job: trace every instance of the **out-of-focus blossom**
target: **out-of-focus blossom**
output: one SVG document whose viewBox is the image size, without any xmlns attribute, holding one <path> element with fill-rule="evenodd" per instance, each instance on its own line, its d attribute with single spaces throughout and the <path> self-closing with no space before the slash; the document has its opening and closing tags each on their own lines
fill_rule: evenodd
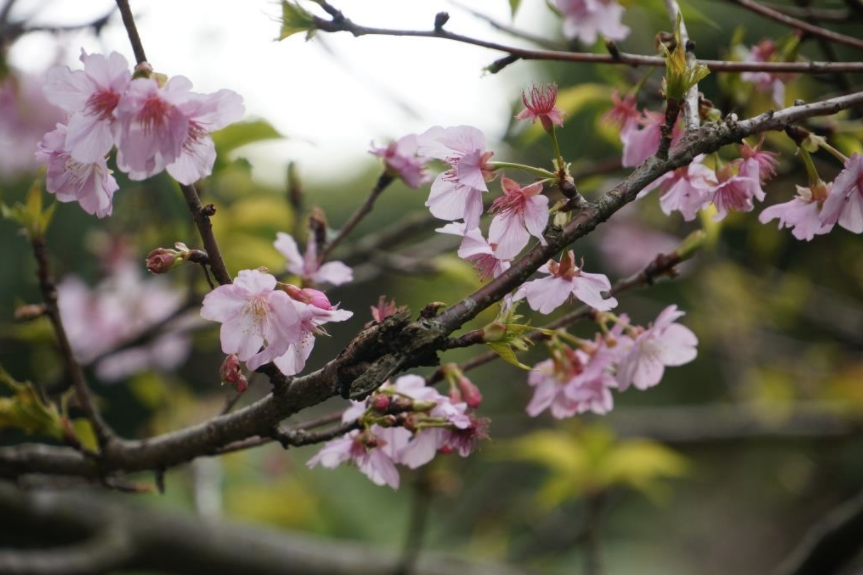
<svg viewBox="0 0 863 575">
<path fill-rule="evenodd" d="M 636 129 L 637 124 L 642 116 L 641 112 L 637 109 L 636 97 L 632 94 L 627 94 L 622 100 L 617 89 L 615 89 L 612 94 L 613 107 L 601 117 L 601 123 L 608 124 L 617 127 L 619 131 Z"/>
<path fill-rule="evenodd" d="M 605 298 L 602 293 L 611 290 L 611 285 L 606 275 L 583 272 L 582 268 L 576 266 L 573 252 L 571 250 L 561 257 L 560 263 L 551 260 L 537 271 L 548 274 L 547 277 L 527 282 L 520 287 L 513 298 L 517 301 L 526 297 L 531 308 L 544 314 L 549 314 L 562 304 L 571 296 L 600 311 L 605 311 L 616 307 L 617 301 L 614 297 Z"/>
<path fill-rule="evenodd" d="M 555 0 L 555 5 L 564 18 L 564 34 L 569 38 L 576 38 L 586 44 L 593 44 L 600 34 L 610 40 L 624 40 L 629 34 L 630 28 L 621 23 L 624 8 L 618 4 L 616 0 Z"/>
<path fill-rule="evenodd" d="M 302 340 L 301 321 L 292 299 L 283 291 L 276 289 L 276 277 L 257 270 L 241 270 L 232 284 L 219 286 L 205 296 L 201 312 L 202 318 L 222 323 L 220 334 L 222 351 L 227 354 L 235 354 L 253 370 L 286 353 L 291 344 L 296 344 Z"/>
<path fill-rule="evenodd" d="M 416 134 L 410 134 L 392 142 L 386 147 L 372 147 L 370 153 L 383 159 L 389 172 L 402 179 L 410 188 L 417 188 L 430 179 L 425 167 L 429 159 L 418 155 L 419 142 Z"/>
<path fill-rule="evenodd" d="M 352 281 L 353 277 L 351 268 L 341 262 L 336 261 L 320 264 L 318 260 L 317 247 L 314 238 L 310 235 L 307 243 L 305 256 L 301 255 L 297 244 L 292 236 L 282 232 L 277 232 L 277 239 L 274 243 L 275 248 L 287 259 L 287 270 L 307 281 L 314 283 L 329 283 L 333 285 L 340 285 Z"/>
<path fill-rule="evenodd" d="M 863 233 L 863 155 L 855 152 L 845 163 L 844 168 L 833 182 L 829 195 L 824 203 L 820 217 L 822 222 L 827 225 L 837 224 L 853 233 Z"/>
<path fill-rule="evenodd" d="M 698 340 L 694 333 L 689 328 L 674 322 L 685 314 L 672 305 L 664 309 L 657 317 L 652 326 L 647 329 L 639 327 L 634 328 L 638 334 L 633 337 L 625 336 L 618 339 L 618 345 L 625 351 L 617 367 L 616 379 L 620 390 L 624 392 L 631 384 L 641 390 L 654 386 L 661 380 L 666 366 L 679 366 L 690 362 L 696 357 Z"/>
<path fill-rule="evenodd" d="M 59 202 L 77 202 L 85 212 L 96 215 L 100 218 L 111 215 L 113 207 L 112 202 L 113 194 L 120 188 L 108 168 L 104 156 L 93 163 L 81 163 L 72 158 L 65 146 L 66 136 L 66 126 L 58 123 L 56 129 L 46 134 L 38 146 L 36 157 L 47 165 L 46 184 L 47 191 L 54 194 Z"/>
<path fill-rule="evenodd" d="M 546 132 L 552 132 L 554 124 L 563 126 L 563 117 L 565 113 L 556 107 L 556 103 L 558 88 L 556 84 L 552 83 L 542 87 L 538 87 L 534 85 L 530 91 L 530 95 L 525 91 L 522 92 L 522 101 L 525 107 L 515 118 L 521 120 L 530 119 L 533 124 L 538 118 Z"/>
<path fill-rule="evenodd" d="M 480 277 L 484 281 L 498 276 L 511 266 L 509 259 L 502 259 L 497 252 L 496 247 L 485 240 L 479 228 L 467 230 L 464 223 L 454 222 L 437 229 L 438 232 L 461 236 L 463 239 L 458 251 L 458 256 L 464 260 L 472 262 Z"/>
<path fill-rule="evenodd" d="M 758 91 L 771 93 L 773 101 L 780 107 L 784 107 L 785 91 L 785 83 L 794 79 L 796 75 L 786 73 L 780 74 L 760 71 L 762 72 L 744 72 L 740 74 L 743 81 L 754 83 Z M 777 47 L 774 41 L 769 39 L 764 39 L 754 46 L 744 54 L 744 61 L 757 63 L 775 61 Z"/>
<path fill-rule="evenodd" d="M 435 217 L 450 221 L 463 219 L 469 230 L 478 226 L 483 209 L 482 204 L 482 193 L 488 191 L 486 182 L 494 179 L 495 174 L 488 163 L 493 153 L 486 150 L 486 137 L 479 129 L 469 126 L 445 127 L 435 126 L 418 136 L 419 154 L 442 160 L 450 165 L 450 169 L 440 174 L 433 183 L 426 205 Z"/>
<path fill-rule="evenodd" d="M 636 122 L 628 122 L 620 132 L 620 137 L 623 144 L 622 166 L 627 167 L 636 167 L 652 156 L 658 151 L 661 141 L 661 128 L 665 120 L 664 115 L 653 111 L 644 111 L 642 117 Z M 682 138 L 683 132 L 680 126 L 680 122 L 676 122 L 672 132 L 672 147 Z M 638 125 L 642 125 L 641 129 L 637 129 Z"/>
<path fill-rule="evenodd" d="M 106 56 L 99 54 L 88 54 L 82 49 L 80 59 L 84 66 L 83 70 L 71 70 L 65 66 L 57 66 L 49 70 L 46 76 L 45 93 L 49 100 L 69 113 L 66 147 L 74 160 L 83 163 L 102 162 L 116 142 L 118 125 L 114 114 L 121 98 L 133 78 L 126 59 L 116 51 Z"/>
<path fill-rule="evenodd" d="M 617 216 L 595 231 L 591 238 L 595 238 L 594 244 L 602 256 L 603 265 L 616 275 L 626 277 L 639 272 L 659 255 L 672 252 L 681 243 L 678 238 L 645 225 L 634 219 Z"/>
<path fill-rule="evenodd" d="M 711 199 L 717 210 L 714 220 L 721 221 L 732 211 L 747 212 L 754 210 L 753 198 L 763 201 L 766 195 L 761 186 L 760 167 L 755 159 L 737 160 L 726 165 L 716 171 L 716 176 L 718 183 L 713 189 Z"/>
<path fill-rule="evenodd" d="M 789 202 L 773 205 L 763 210 L 759 216 L 759 222 L 766 223 L 774 219 L 779 219 L 779 228 L 787 227 L 792 229 L 793 236 L 800 240 L 810 241 L 817 235 L 822 235 L 830 232 L 835 224 L 824 223 L 821 218 L 822 207 L 830 191 L 831 185 L 822 183 L 814 187 L 807 187 L 797 186 L 797 196 Z"/>
<path fill-rule="evenodd" d="M 522 187 L 510 178 L 502 177 L 501 182 L 504 194 L 494 201 L 489 211 L 496 214 L 492 220 L 489 232 L 489 243 L 496 245 L 495 254 L 499 259 L 511 259 L 517 256 L 527 244 L 531 235 L 537 237 L 543 246 L 547 243 L 543 235 L 549 217 L 548 198 L 542 194 L 542 183 L 537 183 Z"/>
<path fill-rule="evenodd" d="M 35 155 L 37 145 L 46 132 L 53 131 L 57 123 L 64 121 L 64 112 L 48 101 L 43 92 L 41 78 L 9 70 L 0 83 L 0 181 L 10 179 L 29 172 L 34 172 L 40 164 Z"/>
</svg>

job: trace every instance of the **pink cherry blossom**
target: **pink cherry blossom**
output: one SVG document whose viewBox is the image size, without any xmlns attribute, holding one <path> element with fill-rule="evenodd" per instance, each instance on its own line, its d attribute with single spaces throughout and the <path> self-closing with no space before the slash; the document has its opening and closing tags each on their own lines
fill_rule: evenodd
<svg viewBox="0 0 863 575">
<path fill-rule="evenodd" d="M 494 201 L 489 211 L 498 214 L 493 218 L 489 231 L 489 242 L 496 245 L 495 255 L 502 259 L 513 259 L 527 245 L 530 235 L 537 237 L 542 245 L 548 244 L 543 236 L 549 217 L 548 198 L 542 194 L 542 183 L 535 183 L 522 188 L 514 181 L 502 176 L 501 181 L 504 194 Z"/>
<path fill-rule="evenodd" d="M 714 217 L 715 221 L 722 221 L 731 211 L 748 212 L 754 209 L 753 198 L 763 201 L 766 195 L 761 186 L 760 173 L 760 166 L 755 159 L 733 161 L 715 172 L 718 183 L 713 189 L 711 198 L 718 212 Z"/>
<path fill-rule="evenodd" d="M 283 374 L 291 376 L 301 372 L 314 346 L 315 338 L 319 335 L 326 335 L 323 325 L 330 322 L 342 322 L 353 316 L 353 312 L 334 308 L 324 294 L 315 290 L 306 289 L 305 292 L 316 292 L 310 303 L 293 300 L 299 319 L 300 338 L 290 344 L 286 352 L 282 355 L 272 360 Z"/>
<path fill-rule="evenodd" d="M 343 463 L 352 463 L 376 485 L 387 485 L 394 489 L 398 489 L 400 482 L 399 472 L 395 466 L 397 455 L 406 444 L 410 437 L 410 432 L 403 428 L 384 428 L 374 424 L 368 431 L 355 430 L 339 438 L 327 442 L 318 454 L 308 461 L 307 466 L 312 468 L 318 465 L 331 469 Z"/>
<path fill-rule="evenodd" d="M 496 250 L 496 246 L 486 241 L 479 228 L 467 230 L 464 223 L 454 222 L 437 229 L 438 232 L 462 236 L 463 240 L 457 253 L 460 258 L 473 263 L 474 267 L 478 271 L 481 280 L 485 281 L 498 276 L 510 267 L 510 260 L 500 258 Z"/>
<path fill-rule="evenodd" d="M 639 199 L 657 187 L 661 189 L 660 206 L 663 212 L 668 215 L 675 211 L 679 211 L 687 222 L 695 219 L 699 211 L 710 202 L 711 192 L 717 185 L 715 172 L 700 162 L 702 157 L 698 157 L 691 163 L 666 174 L 656 180 L 639 193 Z"/>
<path fill-rule="evenodd" d="M 625 352 L 617 367 L 616 378 L 621 391 L 626 390 L 631 384 L 638 389 L 643 390 L 658 384 L 664 373 L 665 366 L 679 366 L 690 362 L 696 357 L 698 340 L 691 329 L 674 322 L 685 314 L 672 305 L 663 310 L 649 329 L 636 328 L 637 334 L 634 338 L 621 336 L 618 343 Z"/>
<path fill-rule="evenodd" d="M 70 113 L 66 146 L 74 160 L 84 163 L 93 163 L 103 159 L 117 141 L 117 123 L 115 119 L 115 111 L 132 78 L 126 59 L 116 51 L 106 56 L 99 54 L 88 54 L 82 49 L 80 59 L 85 69 L 72 71 L 67 67 L 55 67 L 48 71 L 44 91 L 50 101 Z"/>
<path fill-rule="evenodd" d="M 834 181 L 829 195 L 824 203 L 820 218 L 827 226 L 836 224 L 854 233 L 863 233 L 863 155 L 855 152 L 845 163 L 843 169 Z"/>
<path fill-rule="evenodd" d="M 598 355 L 596 359 L 582 350 L 575 350 L 565 347 L 555 352 L 554 357 L 535 365 L 528 377 L 529 384 L 535 388 L 534 395 L 526 410 L 530 416 L 535 417 L 549 408 L 553 417 L 561 419 L 590 411 L 601 415 L 609 412 L 613 407 L 613 399 L 610 389 L 616 387 L 616 382 L 609 372 L 609 363 L 607 358 Z"/>
<path fill-rule="evenodd" d="M 594 245 L 599 251 L 606 267 L 617 275 L 626 277 L 641 271 L 660 254 L 666 254 L 675 250 L 680 243 L 680 239 L 642 223 L 634 217 L 627 217 L 619 212 L 616 216 L 595 231 L 591 238 L 595 238 Z"/>
<path fill-rule="evenodd" d="M 605 298 L 602 293 L 611 290 L 611 283 L 605 275 L 584 272 L 582 268 L 576 266 L 573 252 L 571 250 L 561 258 L 559 263 L 552 260 L 538 270 L 549 275 L 547 277 L 527 282 L 521 286 L 514 296 L 516 301 L 526 298 L 531 308 L 544 314 L 549 314 L 562 304 L 571 296 L 600 311 L 605 311 L 616 307 L 618 302 L 614 297 Z"/>
<path fill-rule="evenodd" d="M 658 152 L 661 140 L 661 127 L 665 121 L 664 114 L 645 110 L 642 117 L 638 122 L 628 122 L 620 132 L 620 137 L 623 144 L 622 166 L 627 167 L 636 167 Z M 674 125 L 672 133 L 672 145 L 677 144 L 684 133 L 679 122 Z M 639 124 L 643 127 L 637 130 Z"/>
<path fill-rule="evenodd" d="M 418 137 L 414 134 L 410 134 L 392 142 L 386 147 L 373 147 L 370 153 L 383 159 L 388 170 L 399 177 L 411 188 L 417 188 L 430 179 L 426 171 L 425 166 L 428 160 L 424 157 L 418 155 Z"/>
<path fill-rule="evenodd" d="M 785 83 L 794 79 L 797 75 L 789 74 L 780 74 L 765 72 L 742 72 L 740 78 L 744 81 L 754 83 L 759 92 L 771 92 L 773 101 L 780 107 L 784 107 L 785 91 Z M 764 39 L 744 53 L 744 61 L 757 63 L 775 61 L 777 47 L 774 41 L 769 39 Z"/>
<path fill-rule="evenodd" d="M 284 291 L 276 290 L 276 277 L 257 270 L 241 270 L 233 284 L 219 286 L 204 297 L 201 313 L 202 318 L 222 323 L 220 334 L 222 351 L 227 354 L 235 353 L 253 370 L 286 353 L 291 345 L 301 341 L 302 335 L 300 318 L 292 299 Z"/>
<path fill-rule="evenodd" d="M 101 218 L 111 215 L 113 194 L 120 188 L 108 169 L 105 157 L 100 157 L 96 162 L 84 163 L 76 161 L 65 147 L 67 127 L 58 123 L 56 129 L 46 134 L 38 146 L 37 158 L 47 164 L 46 187 L 48 192 L 56 195 L 58 202 L 78 202 L 84 211 Z"/>
<path fill-rule="evenodd" d="M 558 89 L 556 84 L 552 83 L 542 87 L 533 86 L 528 97 L 527 92 L 522 91 L 522 101 L 525 107 L 515 118 L 521 120 L 530 119 L 533 124 L 538 118 L 546 132 L 552 132 L 554 124 L 563 126 L 563 118 L 564 112 L 555 106 L 556 102 Z"/>
<path fill-rule="evenodd" d="M 483 210 L 481 194 L 488 191 L 486 181 L 494 180 L 495 174 L 488 162 L 494 152 L 486 151 L 486 140 L 484 135 L 479 129 L 469 126 L 445 127 L 435 126 L 418 136 L 419 154 L 445 161 L 451 166 L 449 170 L 439 175 L 432 184 L 430 196 L 425 204 L 436 218 L 450 221 L 464 219 L 468 229 L 477 227 Z"/>
<path fill-rule="evenodd" d="M 329 283 L 333 285 L 340 285 L 353 280 L 353 273 L 350 267 L 341 262 L 336 261 L 320 264 L 318 260 L 317 247 L 314 239 L 310 234 L 307 243 L 305 256 L 301 255 L 297 243 L 291 235 L 279 231 L 274 246 L 287 260 L 287 270 L 309 282 L 316 283 Z"/>
<path fill-rule="evenodd" d="M 615 0 L 555 0 L 555 5 L 564 18 L 564 34 L 569 38 L 576 38 L 586 44 L 593 44 L 600 34 L 610 40 L 624 40 L 629 34 L 630 28 L 622 24 L 621 20 L 624 10 Z"/>
<path fill-rule="evenodd" d="M 612 109 L 605 113 L 601 119 L 601 123 L 608 124 L 616 127 L 621 131 L 634 129 L 642 116 L 641 112 L 637 108 L 636 97 L 632 94 L 627 94 L 622 100 L 616 88 L 611 95 L 613 105 Z"/>
<path fill-rule="evenodd" d="M 468 415 L 469 424 L 465 426 L 453 426 L 452 428 L 444 430 L 443 444 L 439 451 L 442 453 L 457 453 L 462 457 L 468 457 L 477 447 L 481 441 L 489 438 L 488 431 L 490 419 L 476 416 L 473 412 Z"/>
<path fill-rule="evenodd" d="M 57 123 L 65 120 L 65 113 L 48 101 L 43 91 L 43 80 L 38 76 L 21 73 L 8 68 L 0 82 L 0 181 L 12 178 L 35 171 L 41 163 L 34 154 L 38 143 L 46 132 L 53 131 Z"/>
<path fill-rule="evenodd" d="M 771 206 L 763 210 L 759 216 L 759 222 L 766 223 L 774 219 L 779 219 L 779 228 L 787 227 L 792 229 L 792 233 L 796 239 L 810 241 L 817 235 L 822 235 L 830 232 L 835 224 L 827 224 L 821 220 L 822 206 L 830 191 L 831 184 L 822 184 L 814 188 L 797 186 L 797 197 L 788 202 Z"/>
<path fill-rule="evenodd" d="M 778 153 L 763 150 L 764 136 L 762 135 L 759 143 L 751 147 L 745 139 L 739 149 L 741 158 L 745 160 L 754 160 L 757 164 L 759 168 L 759 181 L 763 184 L 770 180 L 776 175 L 777 159 Z"/>
</svg>

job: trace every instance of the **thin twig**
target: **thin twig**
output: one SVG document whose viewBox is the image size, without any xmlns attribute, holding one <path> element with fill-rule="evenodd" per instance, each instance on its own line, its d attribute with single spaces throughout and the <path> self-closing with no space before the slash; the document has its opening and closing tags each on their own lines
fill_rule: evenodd
<svg viewBox="0 0 863 575">
<path fill-rule="evenodd" d="M 180 188 L 203 242 L 204 247 L 209 259 L 209 266 L 214 276 L 220 285 L 232 284 L 232 280 L 223 260 L 219 247 L 212 229 L 212 224 L 210 218 L 215 212 L 215 208 L 211 205 L 203 206 L 194 185 L 188 185 L 180 184 Z"/>
<path fill-rule="evenodd" d="M 138 32 L 128 0 L 115 0 L 120 11 L 124 26 L 127 32 L 137 63 L 140 64 L 148 61 L 147 60 L 142 42 Z"/>
<path fill-rule="evenodd" d="M 763 6 L 788 15 L 789 16 L 803 19 L 814 18 L 824 22 L 846 23 L 852 18 L 852 14 L 849 10 L 807 7 L 798 7 L 781 5 L 766 3 L 762 3 Z"/>
<path fill-rule="evenodd" d="M 337 236 L 324 247 L 320 254 L 318 259 L 319 263 L 324 263 L 330 254 L 341 242 L 362 220 L 367 214 L 371 212 L 375 202 L 380 195 L 394 179 L 392 175 L 385 171 L 378 179 L 365 201 L 349 219 L 347 223 L 341 228 Z"/>
<path fill-rule="evenodd" d="M 788 15 L 765 6 L 751 0 L 730 0 L 733 2 L 746 9 L 786 26 L 798 29 L 811 35 L 859 49 L 863 49 L 863 40 L 849 36 L 843 35 L 792 17 Z"/>
<path fill-rule="evenodd" d="M 487 23 L 493 28 L 516 38 L 522 39 L 547 49 L 556 50 L 562 50 L 566 48 L 564 44 L 550 40 L 546 38 L 530 34 L 508 25 L 500 22 L 489 16 L 472 8 L 454 0 L 449 2 L 458 8 Z"/>
</svg>

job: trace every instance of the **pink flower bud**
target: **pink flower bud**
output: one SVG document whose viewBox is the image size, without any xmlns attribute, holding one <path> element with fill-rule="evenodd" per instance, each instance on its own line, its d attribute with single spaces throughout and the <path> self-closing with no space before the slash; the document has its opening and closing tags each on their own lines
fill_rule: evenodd
<svg viewBox="0 0 863 575">
<path fill-rule="evenodd" d="M 146 266 L 148 271 L 155 274 L 167 273 L 175 266 L 177 262 L 182 260 L 180 253 L 175 250 L 160 247 L 149 252 L 146 258 Z"/>
<path fill-rule="evenodd" d="M 220 368 L 220 377 L 223 383 L 228 383 L 234 386 L 238 393 L 243 393 L 248 387 L 248 381 L 241 372 L 240 361 L 236 354 L 229 354 L 223 362 Z"/>
<path fill-rule="evenodd" d="M 389 407 L 391 402 L 389 396 L 384 394 L 376 393 L 370 399 L 369 405 L 371 408 L 373 410 L 380 413 L 385 413 Z"/>
<path fill-rule="evenodd" d="M 458 382 L 458 387 L 465 403 L 472 409 L 476 409 L 482 403 L 482 396 L 480 391 L 477 386 L 473 384 L 470 380 L 465 377 L 461 377 Z"/>
</svg>

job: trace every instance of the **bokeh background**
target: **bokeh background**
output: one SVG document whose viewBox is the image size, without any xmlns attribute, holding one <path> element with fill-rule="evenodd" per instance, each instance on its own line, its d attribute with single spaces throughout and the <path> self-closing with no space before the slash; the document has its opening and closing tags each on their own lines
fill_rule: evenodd
<svg viewBox="0 0 863 575">
<path fill-rule="evenodd" d="M 318 447 L 284 450 L 274 444 L 169 470 L 164 495 L 98 495 L 208 520 L 259 524 L 286 534 L 303 532 L 398 553 L 415 524 L 422 524 L 422 551 L 444 552 L 551 573 L 577 573 L 592 548 L 607 573 L 761 574 L 774 569 L 816 521 L 863 487 L 863 266 L 860 238 L 840 229 L 805 243 L 749 214 L 734 214 L 718 225 L 708 217 L 689 223 L 662 214 L 653 195 L 628 208 L 575 247 L 589 267 L 616 279 L 627 276 L 698 228 L 706 230 L 709 242 L 676 280 L 620 296 L 621 306 L 635 321 L 646 323 L 671 302 L 688 312 L 683 321 L 700 337 L 698 360 L 670 370 L 657 388 L 616 394 L 613 414 L 556 421 L 545 415 L 532 420 L 523 412 L 531 394 L 524 372 L 498 361 L 469 373 L 485 395 L 480 413 L 492 419 L 491 440 L 471 458 L 441 457 L 421 472 L 404 471 L 399 492 L 373 485 L 352 468 L 307 470 L 305 464 Z M 319 34 L 307 42 L 299 35 L 278 43 L 280 6 L 270 2 L 158 1 L 132 3 L 148 56 L 158 72 L 187 76 L 202 93 L 229 87 L 244 96 L 248 122 L 216 136 L 219 158 L 214 175 L 199 186 L 206 201 L 216 205 L 215 230 L 231 271 L 262 266 L 281 272 L 285 262 L 272 246 L 277 230 L 305 239 L 308 212 L 319 207 L 336 230 L 363 200 L 381 172 L 369 146 L 435 125 L 471 124 L 484 130 L 499 159 L 546 166 L 551 153 L 539 130 L 514 122 L 522 88 L 554 79 L 569 117 L 558 137 L 584 194 L 592 199 L 621 179 L 619 138 L 598 120 L 611 106 L 611 89 L 627 90 L 644 76 L 645 69 L 519 62 L 494 75 L 482 71 L 501 54 L 438 40 Z M 145 182 L 120 181 L 112 218 L 97 221 L 72 204 L 59 205 L 47 237 L 55 275 L 97 285 L 127 261 L 141 263 L 120 285 L 131 313 L 148 319 L 187 306 L 192 312 L 175 323 L 190 347 L 176 367 L 106 377 L 96 362 L 86 366 L 107 418 L 123 436 L 142 437 L 199 422 L 219 413 L 232 391 L 218 385 L 218 329 L 195 319 L 195 308 L 206 288 L 198 269 L 182 269 L 156 282 L 142 270 L 147 251 L 179 241 L 199 245 L 177 186 L 164 174 Z M 309 365 L 313 369 L 332 357 L 371 317 L 368 310 L 382 294 L 416 311 L 430 301 L 454 302 L 480 285 L 472 269 L 456 257 L 453 239 L 437 235 L 423 205 L 427 192 L 395 183 L 337 254 L 353 266 L 358 280 L 328 293 L 356 316 L 319 339 Z M 7 206 L 23 198 L 37 172 L 29 150 L 56 119 L 38 103 L 38 78 L 50 65 L 77 65 L 78 52 L 119 52 L 134 60 L 114 3 L 18 0 L 8 19 L 39 30 L 3 37 L 1 79 L 31 91 L 20 106 L 31 136 L 0 134 L 0 193 Z M 450 12 L 449 30 L 519 45 L 532 45 L 490 25 L 487 19 L 529 32 L 551 46 L 567 47 L 558 18 L 538 0 L 525 0 L 513 20 L 508 1 L 369 0 L 337 4 L 352 20 L 366 25 L 429 29 L 438 11 Z M 0 219 L 0 364 L 16 377 L 61 390 L 64 378 L 47 322 L 13 322 L 15 308 L 39 299 L 30 249 L 12 222 Z M 767 37 L 786 39 L 788 30 L 724 2 L 691 1 L 682 7 L 700 58 L 740 58 L 740 49 Z M 773 107 L 769 97 L 732 74 L 711 75 L 699 86 L 720 110 L 747 117 Z M 670 28 L 662 1 L 625 2 L 631 36 L 620 45 L 627 52 L 653 54 L 655 33 Z M 791 141 L 781 133 L 769 135 L 765 147 L 782 153 L 779 174 L 767 187 L 767 204 L 788 201 L 806 178 Z M 860 75 L 798 77 L 788 82 L 786 101 L 823 99 L 861 82 Z M 806 124 L 847 154 L 861 151 L 861 116 L 851 113 Z M 808 59 L 860 59 L 852 50 L 803 40 L 799 54 Z M 660 111 L 660 70 L 646 80 L 639 103 Z M 828 154 L 814 156 L 823 180 L 831 180 L 842 167 Z M 41 543 L 10 536 L 17 527 L 0 519 L 0 546 Z M 344 407 L 335 400 L 293 418 L 297 423 Z M 259 378 L 239 401 L 241 405 L 267 393 L 267 382 Z M 858 38 L 863 30 L 860 17 L 830 27 Z M 370 249 L 362 239 L 395 231 L 397 238 Z M 32 439 L 15 430 L 0 429 L 3 445 Z M 464 361 L 477 351 L 447 351 L 442 361 Z M 521 359 L 530 365 L 545 358 L 540 344 Z M 589 338 L 595 328 L 579 324 L 572 331 Z M 816 2 L 819 7 L 845 9 L 845 2 Z M 111 14 L 98 31 L 86 24 Z M 494 318 L 489 311 L 473 322 L 477 327 Z"/>
</svg>

